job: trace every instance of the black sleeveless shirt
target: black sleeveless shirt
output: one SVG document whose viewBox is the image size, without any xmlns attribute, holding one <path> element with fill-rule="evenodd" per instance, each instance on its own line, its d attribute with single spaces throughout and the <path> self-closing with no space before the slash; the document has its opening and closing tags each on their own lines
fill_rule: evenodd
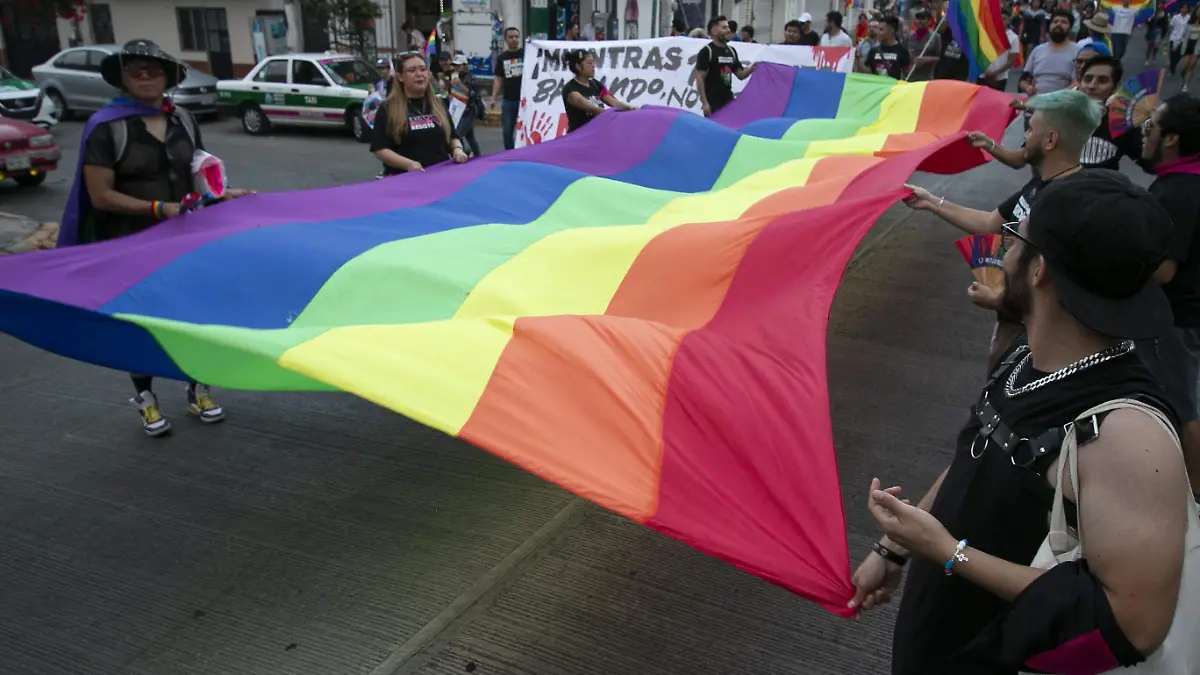
<svg viewBox="0 0 1200 675">
<path fill-rule="evenodd" d="M 958 436 L 955 455 L 931 511 L 956 539 L 968 539 L 970 547 L 1017 564 L 1029 566 L 1048 531 L 1048 518 L 1054 493 L 1046 478 L 1033 469 L 1015 465 L 1007 452 L 993 442 L 983 448 L 979 421 L 974 414 Z M 894 630 L 892 675 L 952 675 L 945 669 L 947 660 L 965 646 L 1006 608 L 1007 602 L 963 578 L 944 574 L 944 562 L 912 557 Z M 1021 359 L 1003 368 L 987 389 L 988 399 L 1009 428 L 1022 438 L 1035 438 L 1052 427 L 1064 425 L 1096 405 L 1118 398 L 1139 398 L 1161 409 L 1174 421 L 1174 412 L 1164 403 L 1166 395 L 1136 350 L 1010 399 L 1004 392 L 1007 379 Z M 1015 671 L 988 669 L 964 670 L 957 663 L 953 675 L 1015 675 Z M 1026 364 L 1015 383 L 1016 388 L 1046 375 Z M 1060 448 L 1055 446 L 1037 466 L 1042 472 Z M 1024 335 L 1008 348 L 1002 362 L 1024 343 Z"/>
</svg>

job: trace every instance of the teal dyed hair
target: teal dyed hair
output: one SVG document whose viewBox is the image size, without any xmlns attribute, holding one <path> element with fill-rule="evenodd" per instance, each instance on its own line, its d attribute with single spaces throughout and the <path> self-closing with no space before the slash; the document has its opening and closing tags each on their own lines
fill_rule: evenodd
<svg viewBox="0 0 1200 675">
<path fill-rule="evenodd" d="M 1048 130 L 1056 131 L 1060 136 L 1065 150 L 1080 153 L 1085 144 L 1100 123 L 1104 113 L 1104 105 L 1091 99 L 1081 92 L 1072 90 L 1060 90 L 1035 96 L 1027 102 L 1026 107 L 1040 114 L 1040 118 Z"/>
</svg>

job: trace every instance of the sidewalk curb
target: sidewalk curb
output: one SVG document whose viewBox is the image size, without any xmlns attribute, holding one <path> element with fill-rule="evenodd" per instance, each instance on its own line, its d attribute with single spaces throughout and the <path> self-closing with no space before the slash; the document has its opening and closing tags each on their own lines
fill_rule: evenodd
<svg viewBox="0 0 1200 675">
<path fill-rule="evenodd" d="M 58 222 L 38 222 L 21 216 L 0 212 L 0 255 L 18 254 L 38 250 L 55 249 L 59 226 Z"/>
</svg>

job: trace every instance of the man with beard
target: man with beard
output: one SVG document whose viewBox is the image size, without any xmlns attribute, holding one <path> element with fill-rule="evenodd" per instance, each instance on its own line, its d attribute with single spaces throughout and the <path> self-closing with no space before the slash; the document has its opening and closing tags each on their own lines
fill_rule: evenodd
<svg viewBox="0 0 1200 675">
<path fill-rule="evenodd" d="M 1021 91 L 1029 96 L 1053 92 L 1069 87 L 1073 81 L 1074 69 L 1074 60 L 1077 50 L 1074 42 L 1067 39 L 1074 19 L 1070 12 L 1055 9 L 1051 16 L 1049 32 L 1050 41 L 1036 46 L 1029 55 L 1019 86 Z"/>
<path fill-rule="evenodd" d="M 856 593 L 850 607 L 872 607 L 892 593 L 905 562 L 911 563 L 894 631 L 892 675 L 1015 675 L 1022 670 L 1041 670 L 1092 675 L 1156 658 L 1170 633 L 1172 650 L 1190 649 L 1184 618 L 1193 610 L 1181 602 L 1185 541 L 1197 522 L 1171 411 L 1162 388 L 1138 356 L 1132 340 L 1153 338 L 1170 330 L 1170 306 L 1152 275 L 1164 258 L 1171 220 L 1150 194 L 1116 171 L 1090 170 L 1072 174 L 1049 185 L 1026 219 L 1003 225 L 1006 240 L 1004 309 L 1027 328 L 990 375 L 959 436 L 950 465 L 916 507 L 900 500 L 901 487 L 883 488 L 878 478 L 872 481 L 867 505 L 886 534 L 854 574 Z M 1070 526 L 1086 536 L 1086 559 L 1059 562 L 1048 570 L 1030 566 L 1049 533 L 1047 516 L 1058 498 L 1066 500 Z M 1079 447 L 1067 479 L 1061 470 L 1063 442 L 1073 438 Z M 1119 401 L 1114 409 L 1095 413 L 1092 408 Z"/>
<path fill-rule="evenodd" d="M 1197 399 L 1197 386 L 1200 381 L 1200 237 L 1195 234 L 1200 220 L 1200 99 L 1181 93 L 1160 105 L 1144 128 L 1143 158 L 1158 176 L 1149 189 L 1170 217 L 1174 225 L 1167 258 L 1154 276 L 1162 284 L 1174 316 L 1174 339 L 1164 339 L 1147 362 L 1163 382 L 1169 392 L 1182 392 L 1175 405 L 1184 424 L 1183 444 L 1194 489 L 1200 492 L 1200 412 Z"/>
<path fill-rule="evenodd" d="M 1140 164 L 1142 155 L 1142 140 L 1140 130 L 1132 129 L 1114 138 L 1107 122 L 1106 113 L 1082 149 L 1079 162 L 1085 168 L 1119 169 L 1122 155 Z M 1094 101 L 1105 105 L 1123 79 L 1123 68 L 1120 62 L 1109 56 L 1094 56 L 1082 65 L 1079 90 Z M 1016 169 L 1022 168 L 1028 163 L 1023 149 L 1006 148 L 981 132 L 972 132 L 967 135 L 973 146 L 985 150 L 1002 163 Z"/>
<path fill-rule="evenodd" d="M 1033 114 L 1025 133 L 1025 144 L 1020 151 L 1024 160 L 1034 169 L 1034 176 L 1019 190 L 990 212 L 962 206 L 933 195 L 923 188 L 911 186 L 915 194 L 906 202 L 912 209 L 929 211 L 968 234 L 1000 234 L 1002 223 L 1020 221 L 1027 217 L 1043 189 L 1053 181 L 1080 170 L 1079 156 L 1085 143 L 1101 119 L 1103 107 L 1077 91 L 1064 90 L 1031 98 L 1027 107 Z M 1022 329 L 1016 319 L 1000 313 L 993 336 L 989 367 L 994 364 L 1000 352 Z M 971 287 L 971 296 L 976 303 L 986 307 L 995 307 L 998 298 L 985 285 L 977 284 Z"/>
<path fill-rule="evenodd" d="M 727 44 L 732 34 L 725 16 L 717 16 L 708 22 L 708 32 L 712 39 L 711 43 L 702 48 L 697 56 L 694 72 L 694 79 L 702 105 L 702 111 L 705 117 L 709 117 L 733 100 L 732 83 L 732 75 L 743 81 L 757 69 L 757 62 L 747 67 L 743 67 L 735 50 Z"/>
</svg>

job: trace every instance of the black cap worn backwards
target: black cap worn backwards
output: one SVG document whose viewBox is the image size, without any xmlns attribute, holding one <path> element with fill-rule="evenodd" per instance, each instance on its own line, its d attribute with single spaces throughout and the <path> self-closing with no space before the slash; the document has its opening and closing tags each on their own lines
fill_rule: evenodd
<svg viewBox="0 0 1200 675">
<path fill-rule="evenodd" d="M 1029 239 L 1046 262 L 1048 274 L 1064 307 L 1085 326 L 1108 336 L 1129 339 L 1149 339 L 1168 333 L 1173 326 L 1173 314 L 1165 295 L 1153 275 L 1167 255 L 1173 225 L 1168 214 L 1149 192 L 1116 171 L 1090 168 L 1055 180 L 1043 189 L 1029 215 Z"/>
</svg>

